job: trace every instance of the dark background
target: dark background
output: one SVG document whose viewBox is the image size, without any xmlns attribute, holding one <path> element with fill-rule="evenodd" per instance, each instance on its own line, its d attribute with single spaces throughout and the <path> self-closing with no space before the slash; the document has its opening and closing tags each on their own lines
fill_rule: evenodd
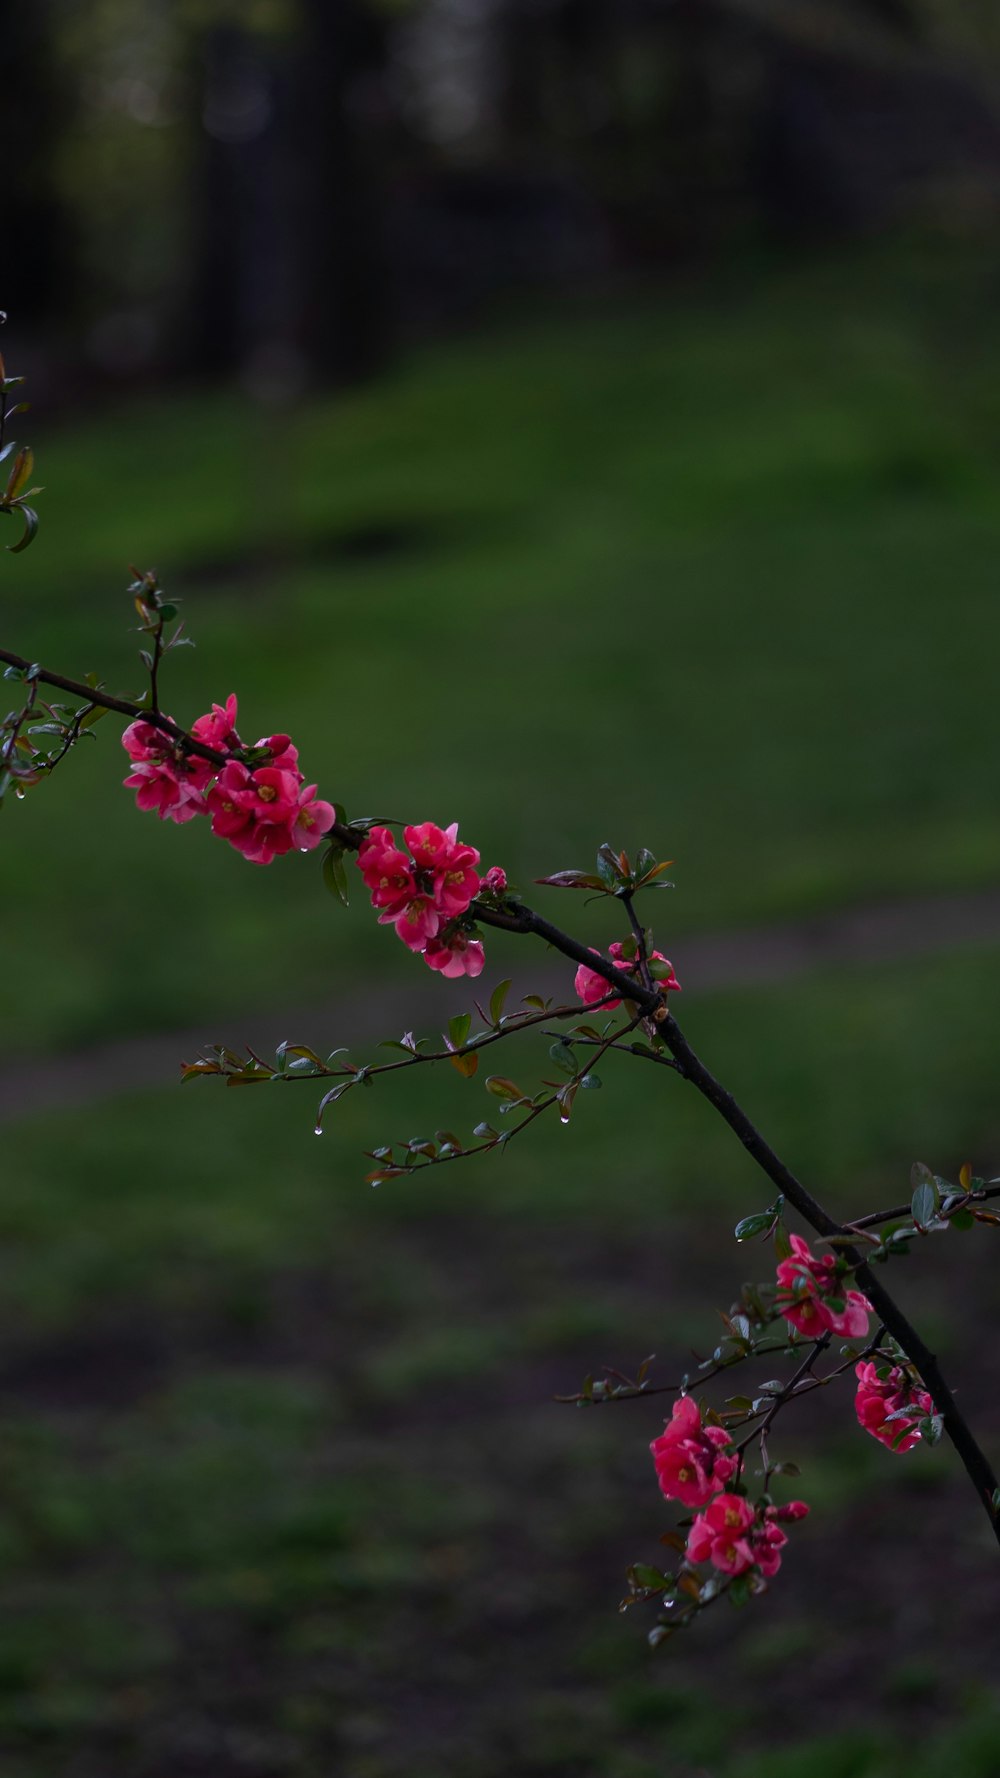
<svg viewBox="0 0 1000 1778">
<path fill-rule="evenodd" d="M 199 645 L 168 663 L 168 708 L 187 721 L 235 688 L 247 734 L 290 728 L 322 793 L 356 812 L 452 821 L 517 883 L 591 860 L 603 839 L 678 861 L 647 915 L 681 976 L 684 1029 L 817 1194 L 846 1214 L 906 1198 L 911 1161 L 996 1170 L 1000 882 L 996 730 L 1000 433 L 1000 23 L 975 1 L 453 0 L 382 6 L 300 0 L 38 0 L 1 7 L 4 355 L 28 379 L 42 532 L 2 573 L 3 643 L 56 669 L 139 690 L 127 565 L 157 566 Z M 135 814 L 112 721 L 2 820 L 4 1064 L 0 1076 L 0 1752 L 5 1778 L 434 1778 L 793 1778 L 992 1778 L 1000 1762 L 989 1529 L 947 1449 L 893 1458 L 856 1427 L 848 1388 L 784 1418 L 781 1445 L 810 1504 L 770 1595 L 653 1654 L 641 1612 L 617 1614 L 628 1561 L 657 1561 L 674 1514 L 658 1496 L 647 1449 L 665 1414 L 660 1400 L 580 1413 L 552 1402 L 605 1362 L 670 1378 L 717 1339 L 716 1309 L 774 1260 L 732 1242 L 733 1223 L 772 1196 L 728 1133 L 668 1075 L 608 1066 L 566 1130 L 539 1127 L 506 1154 L 369 1190 L 364 1150 L 443 1126 L 469 1132 L 494 1103 L 451 1070 L 349 1096 L 313 1137 L 315 1090 L 249 1093 L 174 1083 L 205 1042 L 351 1044 L 358 1060 L 409 1026 L 432 1035 L 467 1001 L 378 928 L 361 892 L 341 911 L 309 858 L 255 870 L 196 824 L 181 831 Z M 898 1280 L 986 1445 L 998 1449 L 995 1233 L 922 1242 Z M 493 934 L 481 986 L 569 995 L 570 971 Z M 618 935 L 603 910 L 531 886 L 544 909 L 600 944 Z M 542 1041 L 501 1064 L 527 1086 L 550 1068 Z"/>
</svg>

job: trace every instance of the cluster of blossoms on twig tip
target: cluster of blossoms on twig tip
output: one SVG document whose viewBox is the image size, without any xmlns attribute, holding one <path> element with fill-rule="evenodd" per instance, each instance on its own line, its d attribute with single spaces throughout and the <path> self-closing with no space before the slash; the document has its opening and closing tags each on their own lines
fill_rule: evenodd
<svg viewBox="0 0 1000 1778">
<path fill-rule="evenodd" d="M 811 1337 L 830 1331 L 853 1339 L 867 1335 L 871 1305 L 860 1291 L 843 1288 L 843 1264 L 830 1254 L 817 1259 L 802 1236 L 793 1233 L 790 1237 L 792 1255 L 780 1262 L 777 1268 L 778 1291 L 777 1307 L 786 1320 L 800 1332 Z"/>
<path fill-rule="evenodd" d="M 247 750 L 236 732 L 237 698 L 232 693 L 223 705 L 216 705 L 192 725 L 192 736 L 205 746 L 234 756 L 221 766 L 187 749 L 184 744 L 143 718 L 133 721 L 121 739 L 134 767 L 123 783 L 135 791 L 138 808 L 155 811 L 160 818 L 183 824 L 202 814 L 210 818 L 212 831 L 226 840 L 252 862 L 266 864 L 291 850 L 312 851 L 335 822 L 334 806 L 316 797 L 317 785 L 306 785 L 298 764 L 298 752 L 287 734 L 266 735 Z"/>
<path fill-rule="evenodd" d="M 734 1577 L 755 1572 L 766 1578 L 777 1572 L 787 1538 L 777 1521 L 800 1519 L 808 1513 L 808 1505 L 798 1501 L 779 1508 L 766 1500 L 755 1506 L 742 1494 L 726 1489 L 739 1468 L 739 1457 L 724 1427 L 704 1423 L 698 1406 L 689 1395 L 677 1400 L 664 1432 L 650 1444 L 660 1487 L 666 1498 L 679 1500 L 684 1506 L 705 1508 L 692 1521 L 685 1546 L 686 1561 L 694 1565 L 710 1562 L 717 1569 Z"/>
<path fill-rule="evenodd" d="M 620 999 L 605 999 L 609 992 L 609 985 L 605 977 L 582 963 L 577 970 L 575 978 L 575 991 L 585 1004 L 594 1005 L 603 1001 L 605 1010 L 612 1010 L 621 1004 Z M 682 990 L 671 962 L 659 951 L 653 950 L 646 961 L 650 976 L 657 984 L 662 994 Z M 608 948 L 608 957 L 615 966 L 639 981 L 642 965 L 634 941 L 613 941 Z M 596 956 L 601 954 L 594 947 L 590 947 Z"/>
<path fill-rule="evenodd" d="M 735 1577 L 755 1570 L 767 1578 L 773 1577 L 781 1565 L 781 1552 L 788 1540 L 778 1521 L 794 1521 L 805 1517 L 810 1509 L 804 1501 L 794 1501 L 780 1507 L 768 1502 L 756 1508 L 744 1495 L 725 1492 L 719 1494 L 693 1522 L 687 1540 L 687 1559 L 696 1565 L 709 1561 L 718 1569 Z"/>
<path fill-rule="evenodd" d="M 858 1386 L 855 1398 L 855 1408 L 859 1424 L 874 1437 L 896 1453 L 908 1452 L 921 1441 L 920 1419 L 934 1414 L 934 1404 L 929 1394 L 905 1368 L 880 1361 L 858 1362 L 856 1369 Z"/>
<path fill-rule="evenodd" d="M 399 847 L 389 826 L 372 826 L 359 849 L 357 861 L 381 924 L 392 924 L 399 938 L 411 950 L 422 955 L 428 966 L 448 977 L 479 976 L 485 961 L 482 943 L 469 916 L 469 909 L 481 890 L 500 896 L 508 884 L 503 868 L 494 866 L 481 878 L 477 869 L 481 856 L 474 847 L 458 840 L 457 822 L 444 829 L 429 821 L 402 829 L 407 851 Z"/>
</svg>

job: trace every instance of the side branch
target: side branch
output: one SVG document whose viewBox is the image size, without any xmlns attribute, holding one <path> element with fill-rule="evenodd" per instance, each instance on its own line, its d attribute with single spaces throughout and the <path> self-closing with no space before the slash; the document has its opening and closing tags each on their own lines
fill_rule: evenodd
<svg viewBox="0 0 1000 1778">
<path fill-rule="evenodd" d="M 621 994 L 657 1024 L 658 1034 L 678 1065 L 678 1071 L 712 1104 L 765 1174 L 816 1232 L 825 1236 L 842 1236 L 847 1232 L 780 1159 L 736 1101 L 697 1056 L 659 994 L 653 993 L 524 905 L 513 904 L 513 920 L 494 918 L 487 909 L 476 909 L 482 922 L 536 934 L 564 955 L 604 976 Z M 885 1329 L 905 1351 L 922 1378 L 1000 1543 L 997 1477 L 962 1414 L 933 1354 L 896 1301 L 855 1249 L 838 1244 Z"/>
</svg>

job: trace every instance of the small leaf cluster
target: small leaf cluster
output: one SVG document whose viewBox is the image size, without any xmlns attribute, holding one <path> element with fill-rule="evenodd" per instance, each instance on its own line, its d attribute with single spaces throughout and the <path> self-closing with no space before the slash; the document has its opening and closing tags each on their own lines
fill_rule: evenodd
<svg viewBox="0 0 1000 1778">
<path fill-rule="evenodd" d="M 593 891 L 597 895 L 628 897 L 645 888 L 673 888 L 673 884 L 662 877 L 673 861 L 659 862 L 646 846 L 639 849 L 634 865 L 623 850 L 617 851 L 606 841 L 599 848 L 594 873 L 569 868 L 535 880 L 541 885 Z"/>
<path fill-rule="evenodd" d="M 485 1078 L 485 1091 L 497 1102 L 494 1116 L 502 1119 L 521 1109 L 526 1115 L 520 1122 L 503 1129 L 484 1119 L 475 1126 L 472 1143 L 465 1143 L 451 1131 L 437 1132 L 434 1139 L 416 1136 L 366 1152 L 376 1166 L 367 1176 L 372 1185 L 405 1174 L 417 1164 L 425 1165 L 501 1147 L 533 1118 L 555 1105 L 563 1123 L 568 1123 L 577 1092 L 601 1087 L 601 1079 L 587 1063 L 578 1061 L 572 1042 L 608 1047 L 615 1037 L 578 1018 L 579 1008 L 554 1007 L 551 1001 L 533 993 L 523 997 L 522 1011 L 504 1012 L 511 983 L 508 978 L 493 988 L 487 1008 L 473 1002 L 482 1026 L 473 1030 L 473 1014 L 465 1011 L 450 1018 L 440 1049 L 432 1048 L 432 1040 L 407 1031 L 399 1038 L 384 1038 L 378 1047 L 399 1053 L 401 1060 L 357 1064 L 342 1047 L 323 1057 L 308 1044 L 280 1043 L 271 1060 L 248 1048 L 242 1053 L 224 1044 L 209 1046 L 202 1056 L 182 1066 L 182 1082 L 208 1075 L 222 1077 L 229 1086 L 335 1078 L 319 1102 L 315 1128 L 321 1133 L 325 1111 L 355 1086 L 371 1084 L 379 1076 L 417 1065 L 449 1062 L 463 1078 L 472 1079 L 479 1071 L 481 1049 L 529 1028 L 571 1015 L 576 1022 L 550 1046 L 549 1055 L 566 1079 L 545 1079 L 538 1090 L 528 1092 L 506 1075 L 492 1073 Z"/>
<path fill-rule="evenodd" d="M 891 1258 L 908 1255 L 914 1239 L 945 1232 L 950 1228 L 966 1233 L 977 1225 L 1000 1226 L 1000 1216 L 983 1206 L 983 1201 L 995 1194 L 991 1188 L 996 1184 L 974 1175 L 968 1162 L 962 1165 L 957 1185 L 934 1173 L 923 1162 L 915 1162 L 911 1170 L 911 1198 L 908 1216 L 889 1219 L 883 1225 L 877 1243 L 867 1257 L 869 1261 L 884 1263 Z"/>
<path fill-rule="evenodd" d="M 25 686 L 24 702 L 19 710 L 8 713 L 0 724 L 0 807 L 7 792 L 11 790 L 20 799 L 54 769 L 77 742 L 89 733 L 109 713 L 105 707 L 91 703 L 75 706 L 41 699 L 39 688 L 39 668 L 35 662 L 25 667 L 7 666 L 3 678 Z"/>
<path fill-rule="evenodd" d="M 24 377 L 7 375 L 2 355 L 0 358 L 0 463 L 12 458 L 5 485 L 0 496 L 0 513 L 18 517 L 22 523 L 22 533 L 16 543 L 6 546 L 11 553 L 20 553 L 33 541 L 38 529 L 38 514 L 28 502 L 43 490 L 37 485 L 28 486 L 34 470 L 34 455 L 30 446 L 18 446 L 16 439 L 4 442 L 7 422 L 28 410 L 29 403 L 19 401 L 7 406 L 8 393 L 24 384 Z"/>
</svg>

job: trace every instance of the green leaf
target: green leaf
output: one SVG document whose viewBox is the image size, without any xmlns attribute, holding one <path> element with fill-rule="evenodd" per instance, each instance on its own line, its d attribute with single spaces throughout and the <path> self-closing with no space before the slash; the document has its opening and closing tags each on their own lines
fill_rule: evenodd
<svg viewBox="0 0 1000 1778">
<path fill-rule="evenodd" d="M 33 540 L 38 531 L 38 518 L 33 509 L 27 506 L 19 506 L 14 509 L 22 517 L 24 524 L 24 532 L 16 544 L 6 546 L 9 553 L 19 553 L 26 549 Z"/>
<path fill-rule="evenodd" d="M 551 1045 L 549 1049 L 549 1056 L 562 1071 L 572 1075 L 576 1073 L 576 1059 L 572 1049 L 565 1041 L 560 1039 Z"/>
<path fill-rule="evenodd" d="M 622 879 L 617 857 L 610 846 L 606 843 L 600 848 L 597 858 L 597 870 L 601 885 L 611 892 L 616 894 L 621 885 Z"/>
<path fill-rule="evenodd" d="M 346 908 L 349 904 L 349 894 L 347 874 L 344 862 L 344 847 L 334 846 L 329 848 L 324 856 L 322 869 L 324 885 Z"/>
<path fill-rule="evenodd" d="M 519 1101 L 525 1097 L 520 1088 L 510 1078 L 493 1075 L 487 1078 L 485 1083 L 487 1091 L 499 1099 Z"/>
<path fill-rule="evenodd" d="M 775 1223 L 773 1238 L 775 1253 L 779 1261 L 792 1257 L 792 1251 L 791 1240 L 785 1224 L 780 1219 Z"/>
<path fill-rule="evenodd" d="M 975 1227 L 975 1218 L 970 1210 L 963 1207 L 952 1212 L 947 1219 L 951 1226 L 963 1232 Z"/>
<path fill-rule="evenodd" d="M 580 1081 L 580 1086 L 582 1090 L 597 1090 L 602 1088 L 602 1080 L 598 1075 L 589 1072 L 584 1074 Z"/>
<path fill-rule="evenodd" d="M 563 870 L 534 881 L 540 885 L 578 889 L 603 890 L 604 882 L 601 876 L 577 870 Z"/>
<path fill-rule="evenodd" d="M 14 459 L 3 498 L 8 502 L 13 502 L 29 480 L 34 468 L 34 455 L 30 446 L 24 446 L 18 452 Z"/>
<path fill-rule="evenodd" d="M 460 1053 L 453 1053 L 449 1059 L 453 1067 L 465 1078 L 471 1078 L 476 1074 L 479 1064 L 479 1058 L 475 1051 L 468 1051 Z"/>
<path fill-rule="evenodd" d="M 352 1088 L 355 1083 L 354 1077 L 337 1084 L 322 1096 L 317 1111 L 317 1128 L 321 1123 L 323 1114 L 328 1105 L 334 1104 L 348 1091 Z"/>
<path fill-rule="evenodd" d="M 627 1571 L 627 1577 L 630 1583 L 638 1589 L 647 1590 L 662 1591 L 672 1585 L 672 1578 L 653 1566 L 645 1563 L 635 1563 Z"/>
<path fill-rule="evenodd" d="M 938 1188 L 932 1175 L 925 1178 L 919 1176 L 911 1197 L 911 1211 L 914 1222 L 919 1228 L 926 1229 L 935 1221 L 940 1200 Z M 914 1176 L 918 1172 L 915 1167 Z"/>
<path fill-rule="evenodd" d="M 919 1185 L 926 1183 L 936 1190 L 937 1186 L 936 1178 L 931 1169 L 922 1162 L 917 1161 L 911 1166 L 910 1177 L 911 1192 L 917 1189 Z"/>
<path fill-rule="evenodd" d="M 499 1024 L 508 993 L 512 984 L 510 979 L 506 979 L 497 985 L 490 996 L 489 1007 L 490 1018 L 494 1026 Z"/>
<path fill-rule="evenodd" d="M 736 1226 L 734 1231 L 735 1239 L 739 1242 L 743 1242 L 769 1231 L 775 1219 L 772 1211 L 766 1211 L 753 1214 L 742 1219 Z"/>
<path fill-rule="evenodd" d="M 452 1044 L 456 1050 L 460 1050 L 464 1045 L 468 1036 L 471 1025 L 471 1014 L 467 1013 L 455 1014 L 449 1021 L 448 1028 L 449 1036 Z"/>
<path fill-rule="evenodd" d="M 579 1089 L 579 1082 L 574 1080 L 569 1082 L 565 1087 L 560 1088 L 556 1095 L 559 1111 L 560 1123 L 564 1125 L 569 1123 L 576 1096 Z"/>
<path fill-rule="evenodd" d="M 112 713 L 103 705 L 94 705 L 80 718 L 79 727 L 83 732 L 89 730 Z"/>
</svg>

